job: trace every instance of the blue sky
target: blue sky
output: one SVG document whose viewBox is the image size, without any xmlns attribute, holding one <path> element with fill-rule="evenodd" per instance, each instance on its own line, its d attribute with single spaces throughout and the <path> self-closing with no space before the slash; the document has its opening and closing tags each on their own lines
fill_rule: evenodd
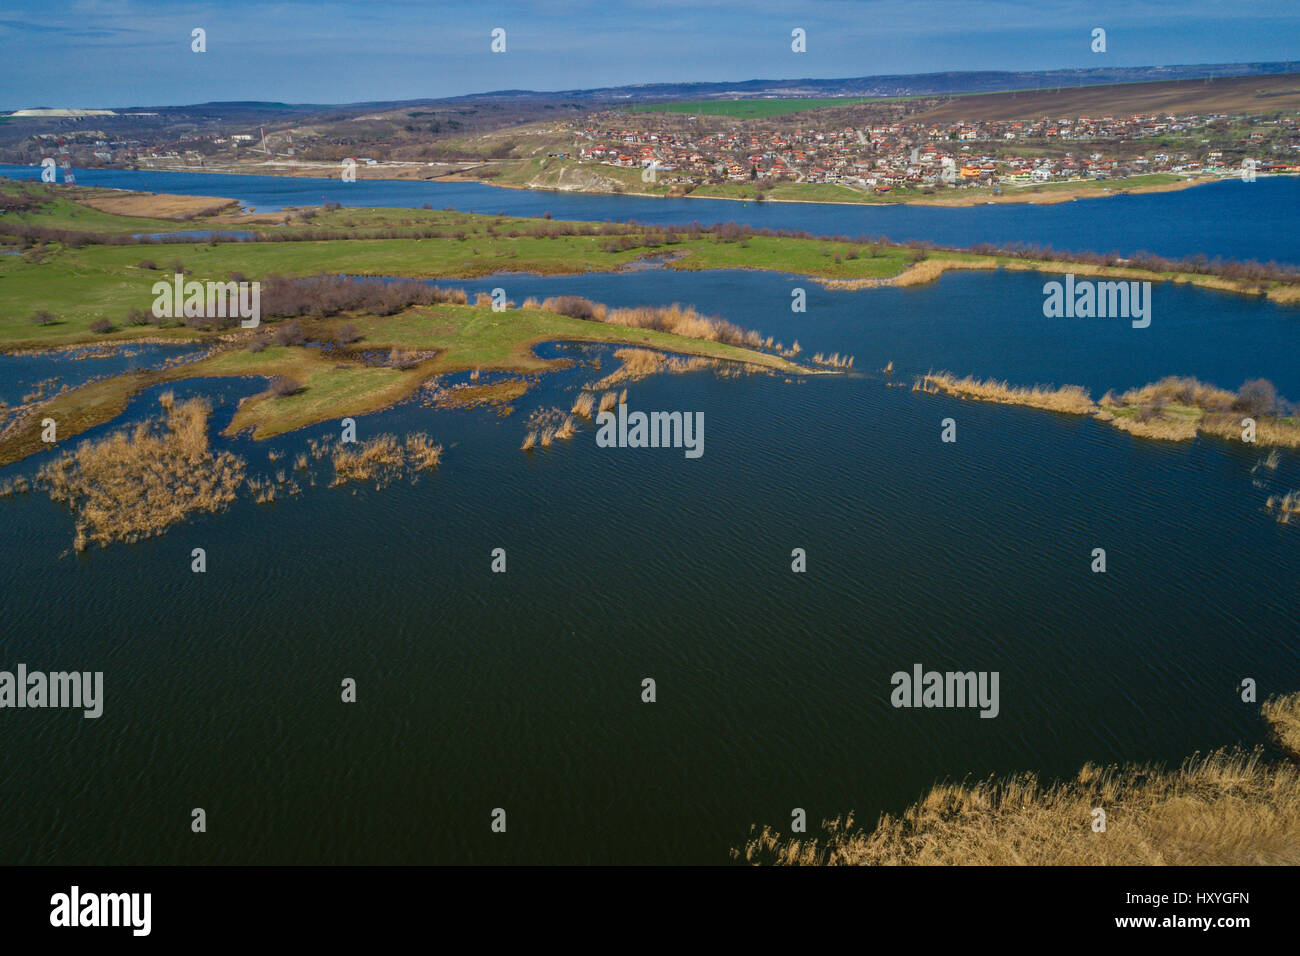
<svg viewBox="0 0 1300 956">
<path fill-rule="evenodd" d="M 172 105 L 221 100 L 341 103 L 444 96 L 513 88 L 553 90 L 657 82 L 856 76 L 883 73 L 1300 60 L 1300 4 L 1293 0 L 748 0 L 553 0 L 504 2 L 230 0 L 190 3 L 133 0 L 5 0 L 0 7 L 0 110 L 34 106 L 101 107 Z M 490 53 L 490 32 L 498 26 L 507 31 L 507 53 Z M 197 26 L 207 30 L 207 53 L 191 53 L 190 33 Z M 790 30 L 807 30 L 807 53 L 790 52 Z M 1107 53 L 1090 52 L 1092 28 L 1107 30 Z"/>
</svg>

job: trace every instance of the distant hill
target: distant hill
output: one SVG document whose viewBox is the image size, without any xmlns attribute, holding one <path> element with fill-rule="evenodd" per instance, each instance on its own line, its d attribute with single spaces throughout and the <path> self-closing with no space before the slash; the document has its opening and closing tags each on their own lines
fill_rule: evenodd
<svg viewBox="0 0 1300 956">
<path fill-rule="evenodd" d="M 524 96 L 604 101 L 619 100 L 638 102 L 654 100 L 726 98 L 769 95 L 795 97 L 851 96 L 862 97 L 934 95 L 1146 82 L 1228 76 L 1265 75 L 1300 72 L 1300 62 L 1289 62 L 1093 68 L 1033 72 L 1017 71 L 945 72 L 908 75 L 882 75 L 834 79 L 753 80 L 703 83 L 695 82 L 652 84 L 554 92 L 548 94 L 517 91 L 483 94 L 461 99 L 486 99 L 499 96 L 517 98 Z"/>
<path fill-rule="evenodd" d="M 1281 75 L 1230 77 L 1207 81 L 1203 79 L 1136 83 L 1099 87 L 1093 86 L 1037 91 L 1008 92 L 958 97 L 912 118 L 917 121 L 944 123 L 971 121 L 1035 120 L 1045 117 L 1060 118 L 1080 116 L 1154 114 L 1163 112 L 1192 113 L 1263 113 L 1300 110 L 1300 71 Z"/>
<path fill-rule="evenodd" d="M 1233 76 L 1263 76 L 1300 73 L 1300 61 L 1101 68 L 1042 71 L 956 71 L 908 75 L 881 75 L 832 79 L 754 79 L 739 81 L 662 83 L 559 91 L 501 90 L 455 97 L 342 104 L 293 104 L 251 101 L 214 102 L 184 106 L 113 107 L 117 109 L 146 109 L 194 117 L 250 118 L 263 115 L 270 121 L 287 113 L 308 114 L 333 113 L 350 114 L 459 104 L 522 103 L 536 101 L 587 106 L 688 99 L 730 99 L 740 97 L 882 97 L 994 92 L 1166 81 Z"/>
</svg>

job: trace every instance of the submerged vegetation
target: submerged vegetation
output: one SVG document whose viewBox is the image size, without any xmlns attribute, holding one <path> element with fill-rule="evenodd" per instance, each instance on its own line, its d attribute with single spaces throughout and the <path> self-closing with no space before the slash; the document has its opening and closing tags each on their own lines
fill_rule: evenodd
<svg viewBox="0 0 1300 956">
<path fill-rule="evenodd" d="M 1086 766 L 1073 779 L 1045 786 L 1032 774 L 962 784 L 941 783 L 897 817 L 884 813 L 872 831 L 856 826 L 852 813 L 824 823 L 821 836 L 786 837 L 769 827 L 755 828 L 745 845 L 732 851 L 733 857 L 751 863 L 803 865 L 1300 865 L 1300 765 L 1293 759 L 1268 764 L 1260 752 L 1220 751 L 1202 757 L 1194 756 L 1172 771 L 1152 765 Z M 1300 758 L 1300 697 L 1299 693 L 1267 702 L 1261 711 L 1292 758 Z M 1093 830 L 1097 808 L 1105 812 L 1105 831 Z"/>
</svg>

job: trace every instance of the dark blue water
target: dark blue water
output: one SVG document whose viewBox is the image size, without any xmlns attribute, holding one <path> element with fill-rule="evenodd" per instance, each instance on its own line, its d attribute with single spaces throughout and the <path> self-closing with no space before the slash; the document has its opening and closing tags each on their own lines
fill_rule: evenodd
<svg viewBox="0 0 1300 956">
<path fill-rule="evenodd" d="M 1259 297 L 1207 291 L 1172 282 L 1153 285 L 1151 326 L 1135 330 L 1128 319 L 1048 319 L 1042 313 L 1044 283 L 1061 276 L 1014 271 L 946 273 L 938 282 L 919 286 L 851 291 L 826 289 L 804 276 L 724 269 L 700 273 L 642 270 L 628 273 L 586 275 L 581 278 L 509 274 L 470 280 L 450 278 L 429 281 L 478 293 L 501 287 L 512 301 L 574 293 L 577 287 L 589 298 L 616 307 L 682 302 L 774 337 L 787 346 L 798 340 L 806 359 L 814 353 L 852 352 L 857 372 L 875 372 L 893 360 L 897 374 L 905 377 L 936 369 L 1008 380 L 1014 384 L 1079 384 L 1091 389 L 1096 399 L 1109 389 L 1122 390 L 1170 375 L 1190 375 L 1232 390 L 1248 378 L 1269 377 L 1285 396 L 1300 400 L 1300 355 L 1293 345 L 1300 337 L 1300 308 L 1277 305 Z M 791 312 L 791 291 L 805 289 L 807 313 Z"/>
<path fill-rule="evenodd" d="M 603 362 L 548 375 L 503 419 L 490 410 L 440 411 L 415 402 L 357 420 L 359 437 L 426 430 L 446 447 L 443 466 L 411 485 L 329 487 L 326 463 L 314 463 L 300 495 L 189 520 L 158 539 L 71 555 L 72 518 L 38 494 L 1 500 L 0 661 L 106 671 L 105 716 L 94 722 L 66 712 L 5 711 L 0 765 L 0 862 L 724 862 L 754 822 L 783 826 L 795 806 L 817 819 L 854 809 L 863 822 L 904 807 L 936 780 L 1023 770 L 1070 776 L 1086 761 L 1177 761 L 1199 749 L 1266 742 L 1257 707 L 1238 700 L 1238 680 L 1254 676 L 1263 695 L 1300 688 L 1295 557 L 1300 527 L 1279 525 L 1262 507 L 1267 494 L 1300 486 L 1300 453 L 1284 452 L 1276 472 L 1255 470 L 1260 454 L 1233 442 L 1144 442 L 1092 420 L 913 393 L 871 371 L 894 358 L 897 380 L 927 368 L 1121 388 L 1177 371 L 1231 386 L 1247 375 L 1270 374 L 1291 397 L 1300 395 L 1294 313 L 1254 300 L 1170 286 L 1157 289 L 1152 326 L 1041 318 L 1041 276 L 955 273 L 928 287 L 843 293 L 811 289 L 807 314 L 789 314 L 790 276 L 666 271 L 561 278 L 503 277 L 511 298 L 573 291 L 614 304 L 683 301 L 804 346 L 857 354 L 857 374 L 807 378 L 665 375 L 628 386 L 632 408 L 705 412 L 705 453 L 597 448 L 592 428 L 531 456 L 519 450 L 530 410 L 569 404 L 579 388 L 616 364 L 607 350 L 551 345 L 540 351 Z M 890 674 L 918 662 L 929 668 L 1000 671 L 1002 714 L 890 708 Z M 285 466 L 328 424 L 266 442 L 216 437 L 263 475 Z M 203 381 L 174 385 L 178 396 L 212 395 L 214 435 L 260 383 Z M 125 422 L 156 410 L 156 388 L 133 400 Z M 189 833 L 190 808 L 207 809 L 209 833 Z M 208 574 L 189 572 L 191 548 L 207 548 Z M 789 572 L 791 548 L 807 548 L 808 573 Z M 1089 572 L 1092 548 L 1107 548 L 1109 573 Z M 358 680 L 358 704 L 338 701 L 343 677 Z M 508 834 L 490 834 L 489 813 L 507 809 Z M 508 573 L 488 572 L 494 547 L 507 548 Z M 657 680 L 658 703 L 639 702 L 642 678 Z M 958 442 L 940 442 L 941 418 L 957 419 Z M 0 472 L 2 481 L 40 465 L 36 458 Z"/>
<path fill-rule="evenodd" d="M 1267 176 L 1249 184 L 1236 179 L 1174 192 L 1119 196 L 1049 205 L 989 205 L 948 209 L 910 205 L 864 206 L 600 195 L 510 189 L 475 183 L 441 183 L 365 180 L 345 184 L 342 180 L 173 172 L 92 169 L 78 172 L 79 184 L 182 194 L 230 196 L 265 212 L 332 201 L 351 206 L 415 208 L 427 204 L 478 213 L 539 216 L 546 212 L 564 220 L 629 220 L 657 224 L 736 222 L 759 227 L 802 229 L 819 235 L 882 236 L 895 240 L 924 240 L 945 246 L 966 247 L 982 242 L 1044 244 L 1060 250 L 1132 253 L 1143 251 L 1174 257 L 1202 254 L 1212 258 L 1300 263 L 1293 229 L 1300 210 L 1300 178 Z M 0 165 L 0 173 L 12 178 L 39 179 L 39 167 Z"/>
<path fill-rule="evenodd" d="M 18 404 L 42 382 L 46 383 L 44 394 L 51 395 L 63 387 L 74 388 L 95 379 L 143 369 L 159 368 L 169 360 L 198 355 L 207 350 L 203 347 L 144 344 L 111 348 L 91 347 L 34 353 L 0 354 L 0 400 L 12 406 Z"/>
<path fill-rule="evenodd" d="M 145 234 L 135 234 L 133 238 L 160 241 L 190 242 L 199 241 L 207 241 L 215 238 L 225 241 L 245 241 L 254 239 L 258 234 L 251 231 L 227 230 L 197 230 L 188 232 L 165 232 Z"/>
</svg>

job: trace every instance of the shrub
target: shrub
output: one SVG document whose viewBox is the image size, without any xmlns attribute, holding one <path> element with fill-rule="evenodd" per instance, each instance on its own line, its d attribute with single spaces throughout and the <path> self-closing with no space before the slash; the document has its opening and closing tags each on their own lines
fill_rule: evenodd
<svg viewBox="0 0 1300 956">
<path fill-rule="evenodd" d="M 29 317 L 29 321 L 34 324 L 41 326 L 47 326 L 55 324 L 58 320 L 56 315 L 43 309 L 34 313 Z"/>
<path fill-rule="evenodd" d="M 303 386 L 296 381 L 286 376 L 279 375 L 272 378 L 269 387 L 270 392 L 276 397 L 287 397 L 298 393 L 303 390 Z"/>
<path fill-rule="evenodd" d="M 152 270 L 157 270 L 158 267 L 155 261 L 146 259 L 138 263 L 138 268 Z"/>
<path fill-rule="evenodd" d="M 355 342 L 361 338 L 361 334 L 353 324 L 349 323 L 344 323 L 337 328 L 335 332 L 335 340 L 342 344 L 349 344 Z"/>
<path fill-rule="evenodd" d="M 278 327 L 274 333 L 274 340 L 278 345 L 287 346 L 300 346 L 307 340 L 300 324 L 295 321 L 290 321 Z"/>
<path fill-rule="evenodd" d="M 1272 382 L 1266 379 L 1253 379 L 1245 382 L 1238 391 L 1236 399 L 1233 404 L 1233 410 L 1253 415 L 1271 414 L 1278 406 L 1278 396 L 1276 388 Z"/>
<path fill-rule="evenodd" d="M 90 331 L 100 334 L 105 334 L 113 331 L 113 325 L 107 318 L 101 318 L 93 321 L 90 326 Z"/>
<path fill-rule="evenodd" d="M 134 308 L 127 311 L 125 323 L 130 326 L 143 326 L 149 324 L 150 315 L 139 308 Z"/>
</svg>

